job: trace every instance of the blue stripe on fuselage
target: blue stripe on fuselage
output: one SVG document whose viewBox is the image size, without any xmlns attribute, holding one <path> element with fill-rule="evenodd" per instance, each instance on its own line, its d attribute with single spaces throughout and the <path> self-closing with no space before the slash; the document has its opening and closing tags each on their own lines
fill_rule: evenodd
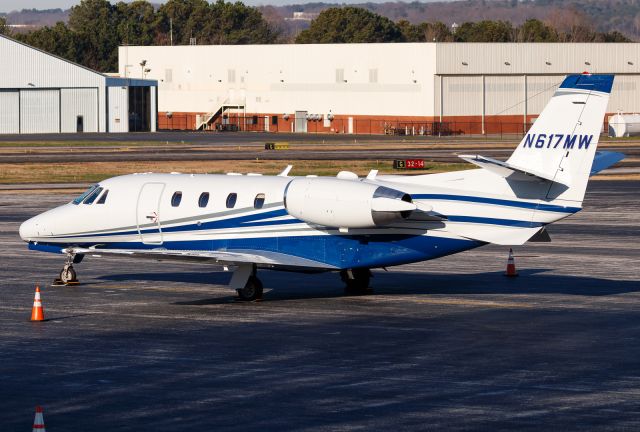
<svg viewBox="0 0 640 432">
<path fill-rule="evenodd" d="M 548 204 L 517 201 L 483 197 L 442 194 L 414 194 L 411 199 L 418 200 L 438 200 L 457 201 L 499 205 L 520 208 L 532 209 L 544 211 L 549 211 L 573 214 L 581 210 L 579 207 L 570 207 Z"/>
</svg>

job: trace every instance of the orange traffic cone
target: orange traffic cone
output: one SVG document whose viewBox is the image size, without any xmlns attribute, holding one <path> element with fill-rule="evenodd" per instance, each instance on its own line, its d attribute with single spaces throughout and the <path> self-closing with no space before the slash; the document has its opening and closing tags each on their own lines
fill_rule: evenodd
<svg viewBox="0 0 640 432">
<path fill-rule="evenodd" d="M 515 277 L 519 275 L 516 269 L 515 262 L 512 249 L 510 249 L 505 274 L 505 276 L 511 277 Z"/>
<path fill-rule="evenodd" d="M 36 288 L 33 306 L 32 308 L 31 321 L 44 321 L 44 312 L 41 300 L 40 293 L 40 289 L 37 285 Z"/>
<path fill-rule="evenodd" d="M 45 426 L 43 418 L 43 411 L 42 407 L 36 405 L 36 409 L 34 422 L 32 432 L 46 432 L 45 430 Z"/>
</svg>

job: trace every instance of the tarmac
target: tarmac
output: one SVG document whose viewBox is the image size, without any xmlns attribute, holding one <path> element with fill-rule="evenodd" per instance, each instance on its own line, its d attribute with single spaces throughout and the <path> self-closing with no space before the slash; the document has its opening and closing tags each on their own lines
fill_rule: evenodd
<svg viewBox="0 0 640 432">
<path fill-rule="evenodd" d="M 225 286 L 230 275 L 209 272 L 207 266 L 88 258 L 76 267 L 82 285 L 73 287 L 50 287 L 63 263 L 63 256 L 28 251 L 17 235 L 20 221 L 72 198 L 63 194 L 0 194 L 0 249 L 4 257 L 0 290 L 0 431 L 29 430 L 36 405 L 42 405 L 48 431 L 296 430 L 300 431 L 403 430 L 638 430 L 640 426 L 640 223 L 640 182 L 592 182 L 583 211 L 548 228 L 553 243 L 532 243 L 515 249 L 519 278 L 503 277 L 508 247 L 489 246 L 438 260 L 375 271 L 371 296 L 345 296 L 337 274 L 305 275 L 262 271 L 266 292 L 263 302 L 234 302 L 234 293 Z M 29 323 L 35 284 L 40 284 L 47 322 Z"/>
</svg>

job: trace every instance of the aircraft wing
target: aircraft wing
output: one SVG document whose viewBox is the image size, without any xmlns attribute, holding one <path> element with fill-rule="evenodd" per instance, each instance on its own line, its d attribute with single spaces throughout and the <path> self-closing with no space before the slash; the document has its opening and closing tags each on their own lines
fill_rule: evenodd
<svg viewBox="0 0 640 432">
<path fill-rule="evenodd" d="M 256 250 L 210 251 L 177 251 L 160 248 L 154 249 L 109 249 L 73 247 L 61 250 L 65 253 L 95 256 L 130 257 L 172 261 L 212 262 L 223 266 L 245 264 L 249 263 L 254 264 L 261 268 L 308 270 L 333 270 L 337 268 L 312 260 L 277 252 Z"/>
</svg>

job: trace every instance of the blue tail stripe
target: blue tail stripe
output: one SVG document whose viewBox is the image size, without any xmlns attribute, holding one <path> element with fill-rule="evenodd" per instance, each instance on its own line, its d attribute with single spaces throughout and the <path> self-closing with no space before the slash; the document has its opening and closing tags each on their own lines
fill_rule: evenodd
<svg viewBox="0 0 640 432">
<path fill-rule="evenodd" d="M 523 208 L 574 214 L 582 209 L 579 207 L 568 207 L 556 205 L 518 201 L 482 197 L 442 194 L 414 194 L 411 199 L 418 200 L 427 200 L 425 199 L 437 200 L 458 201 L 491 204 L 513 207 L 519 208 Z"/>
</svg>

